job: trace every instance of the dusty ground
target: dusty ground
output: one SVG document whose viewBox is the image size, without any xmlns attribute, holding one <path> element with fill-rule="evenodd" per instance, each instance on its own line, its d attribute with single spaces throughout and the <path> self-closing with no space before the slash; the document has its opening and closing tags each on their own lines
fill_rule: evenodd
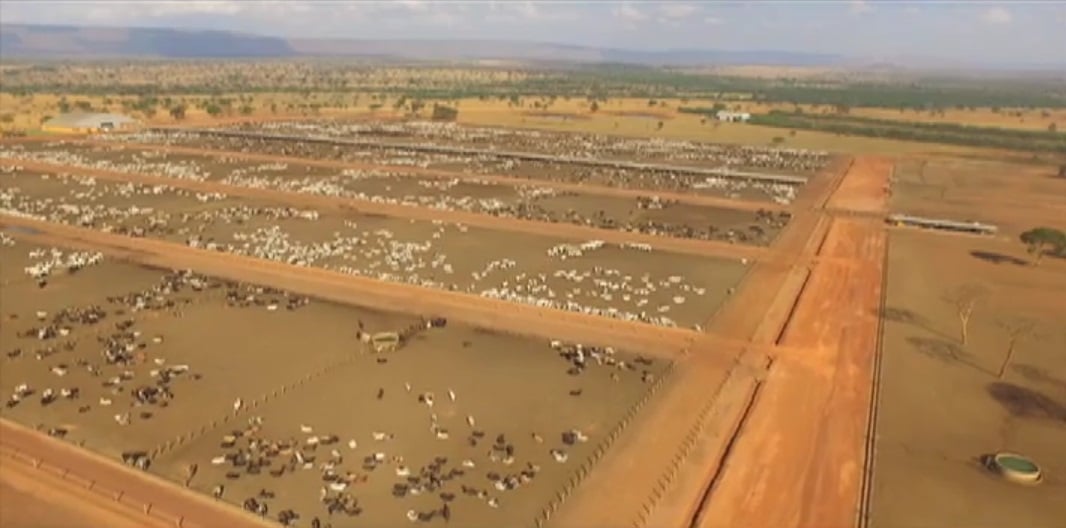
<svg viewBox="0 0 1066 528">
<path fill-rule="evenodd" d="M 1066 459 L 1060 446 L 1066 444 L 1066 364 L 1063 360 L 1066 338 L 1061 323 L 1066 317 L 1066 264 L 1046 257 L 1038 269 L 1026 265 L 1028 257 L 1017 243 L 985 238 L 945 236 L 909 231 L 893 231 L 890 240 L 888 286 L 875 475 L 871 512 L 872 527 L 910 528 L 950 524 L 979 527 L 1012 526 L 1052 527 L 1060 525 L 1066 511 L 1061 500 Z M 1039 487 L 1021 487 L 996 479 L 978 465 L 976 458 L 1000 450 L 1018 451 L 1036 459 L 1043 467 L 1048 479 Z M 964 285 L 984 285 L 991 293 L 974 308 L 967 345 L 960 344 L 960 325 L 954 306 L 943 298 Z M 1009 337 L 1007 326 L 1021 319 L 1030 319 L 1035 328 L 1018 340 L 1014 358 L 1000 379 L 996 374 L 1004 364 Z"/>
<path fill-rule="evenodd" d="M 432 222 L 418 222 L 330 211 L 309 218 L 258 200 L 244 201 L 215 196 L 206 204 L 191 194 L 179 190 L 121 185 L 108 182 L 92 183 L 72 178 L 48 179 L 13 172 L 0 177 L 10 182 L 9 192 L 15 193 L 15 210 L 44 215 L 59 221 L 127 232 L 134 229 L 144 229 L 147 236 L 183 243 L 196 236 L 201 245 L 214 244 L 227 251 L 293 261 L 365 276 L 465 292 L 498 295 L 555 296 L 560 301 L 603 310 L 616 309 L 624 313 L 646 312 L 651 317 L 668 318 L 684 326 L 699 324 L 726 298 L 729 289 L 739 280 L 746 267 L 740 262 L 719 261 L 718 269 L 707 265 L 708 261 L 690 256 L 654 253 L 608 246 L 564 259 L 549 256 L 547 251 L 561 242 L 541 237 L 515 238 L 507 233 Z M 100 211 L 91 223 L 85 224 L 83 212 L 90 205 Z M 716 305 L 691 302 L 687 299 L 718 300 Z M 138 206 L 154 209 L 130 214 Z M 78 207 L 73 215 L 63 207 Z M 677 273 L 686 266 L 692 273 Z M 477 252 L 467 251 L 472 247 L 482 248 Z"/>
<path fill-rule="evenodd" d="M 242 308 L 226 307 L 222 290 L 184 291 L 170 296 L 180 308 L 120 314 L 122 307 L 104 299 L 122 289 L 93 271 L 123 276 L 136 272 L 157 280 L 161 273 L 106 261 L 59 279 L 41 289 L 24 281 L 4 284 L 5 309 L 2 341 L 23 353 L 6 357 L 0 383 L 4 394 L 24 382 L 38 393 L 4 410 L 5 417 L 61 430 L 64 438 L 114 458 L 123 451 L 164 449 L 150 469 L 172 480 L 182 480 L 182 469 L 191 462 L 201 465 L 192 487 L 207 492 L 218 483 L 227 484 L 227 499 L 239 503 L 265 487 L 274 490 L 282 481 L 266 474 L 229 481 L 211 463 L 222 435 L 251 416 L 261 416 L 263 439 L 305 438 L 299 427 L 309 424 L 323 434 L 338 434 L 347 464 L 338 461 L 337 468 L 359 472 L 361 458 L 379 450 L 403 457 L 403 462 L 388 462 L 357 489 L 364 511 L 359 518 L 377 525 L 404 525 L 406 510 L 428 511 L 444 504 L 434 494 L 403 500 L 390 498 L 398 466 L 409 466 L 414 473 L 435 456 L 449 456 L 449 467 L 466 470 L 466 475 L 437 490 L 459 496 L 452 505 L 454 518 L 468 524 L 523 522 L 536 514 L 561 481 L 583 461 L 645 389 L 642 372 L 595 365 L 577 375 L 568 373 L 569 363 L 542 341 L 529 341 L 457 325 L 420 335 L 398 352 L 380 357 L 363 352 L 354 334 L 361 323 L 368 332 L 408 327 L 413 319 L 313 301 L 308 305 L 274 311 L 255 304 Z M 43 356 L 35 338 L 15 337 L 27 327 L 38 327 L 32 308 L 55 311 L 73 299 L 100 305 L 133 322 L 132 330 L 147 343 L 134 364 L 119 366 L 100 365 L 92 328 L 74 328 L 57 342 Z M 97 382 L 121 371 L 135 385 L 166 365 L 189 365 L 189 374 L 175 379 L 169 406 L 131 408 L 129 396 L 97 386 Z M 273 512 L 289 506 L 309 517 L 320 515 L 318 471 L 301 472 L 285 479 Z M 515 473 L 530 463 L 539 466 L 533 483 L 505 495 L 492 487 L 484 472 Z M 515 449 L 515 468 L 488 460 L 486 451 L 498 434 L 505 434 Z M 36 397 L 55 385 L 81 390 L 74 400 L 39 404 Z M 489 490 L 501 505 L 497 510 L 459 492 L 460 486 Z M 469 415 L 487 438 L 477 450 L 467 445 Z M 262 403 L 230 421 L 230 403 L 237 398 Z M 33 247 L 20 243 L 3 247 L 4 262 L 15 262 Z M 559 437 L 575 428 L 591 439 L 568 447 Z M 440 426 L 451 431 L 451 439 L 434 438 L 428 427 L 435 412 Z M 418 394 L 436 393 L 438 404 L 431 410 L 417 401 Z M 568 463 L 557 463 L 548 454 L 550 447 L 568 451 Z M 110 414 L 133 410 L 129 425 L 117 424 Z M 666 363 L 653 360 L 645 369 L 653 378 Z M 520 424 L 510 420 L 515 405 L 528 417 Z M 394 440 L 375 442 L 373 430 L 395 435 Z M 169 440 L 191 433 L 193 438 L 168 449 Z M 96 379 L 80 367 L 95 364 L 100 374 Z M 265 293 L 266 302 L 287 303 L 277 294 Z M 110 326 L 105 320 L 95 333 L 103 336 Z M 458 464 L 464 458 L 475 462 L 477 469 Z M 354 423 L 347 419 L 353 411 L 362 418 Z M 218 355 L 218 346 L 237 352 Z M 618 360 L 634 361 L 620 352 Z"/>
<path fill-rule="evenodd" d="M 767 245 L 787 220 L 775 203 L 756 208 L 747 202 L 740 202 L 741 208 L 734 210 L 732 201 L 724 201 L 717 205 L 688 201 L 678 203 L 653 191 L 626 198 L 617 193 L 589 193 L 572 185 L 562 189 L 529 181 L 494 181 L 457 173 L 424 175 L 401 167 L 365 166 L 365 170 L 331 168 L 294 163 L 257 163 L 211 154 L 184 154 L 131 147 L 29 142 L 15 145 L 5 153 L 16 159 L 29 159 L 155 175 L 217 182 L 222 184 L 341 196 L 356 199 L 470 212 L 546 222 L 571 224 L 704 240 L 735 241 L 756 245 Z"/>
<path fill-rule="evenodd" d="M 1050 165 L 1012 163 L 1000 161 L 930 159 L 902 161 L 895 170 L 891 204 L 893 211 L 960 220 L 973 220 L 999 225 L 1003 235 L 1012 238 L 1024 231 L 1039 225 L 1064 227 L 1062 211 L 1066 209 L 1066 181 L 1055 177 L 1058 168 Z"/>
</svg>

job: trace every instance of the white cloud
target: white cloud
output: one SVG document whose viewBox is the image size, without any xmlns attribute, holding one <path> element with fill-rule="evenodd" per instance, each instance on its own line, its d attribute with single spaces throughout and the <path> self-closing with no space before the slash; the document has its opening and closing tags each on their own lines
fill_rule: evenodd
<svg viewBox="0 0 1066 528">
<path fill-rule="evenodd" d="M 703 23 L 710 25 L 721 25 L 725 21 L 720 18 L 712 16 L 708 16 L 703 19 Z"/>
<path fill-rule="evenodd" d="M 909 15 L 916 15 L 921 13 L 921 9 L 915 6 L 909 6 L 904 9 L 905 13 Z"/>
<path fill-rule="evenodd" d="M 523 18 L 530 19 L 536 19 L 541 18 L 542 14 L 535 4 L 529 1 L 516 5 L 516 9 Z"/>
<path fill-rule="evenodd" d="M 1013 19 L 1011 12 L 1004 8 L 998 7 L 995 7 L 988 9 L 982 13 L 981 18 L 985 23 L 998 25 L 1005 24 L 1009 24 Z"/>
<path fill-rule="evenodd" d="M 195 14 L 206 14 L 229 15 L 241 12 L 247 5 L 237 1 L 227 0 L 213 0 L 209 1 L 192 1 L 176 2 L 170 1 L 140 2 L 117 5 L 123 11 L 133 8 L 134 11 L 145 10 L 148 16 L 161 16 Z"/>
<path fill-rule="evenodd" d="M 428 9 L 428 5 L 422 0 L 396 0 L 396 3 L 401 6 L 402 6 L 411 11 L 420 12 L 424 12 Z"/>
<path fill-rule="evenodd" d="M 637 22 L 646 20 L 648 16 L 640 10 L 628 4 L 624 4 L 614 10 L 614 15 L 617 17 L 630 22 Z"/>
<path fill-rule="evenodd" d="M 678 19 L 689 17 L 699 9 L 695 6 L 690 4 L 674 4 L 672 3 L 661 6 L 659 10 L 665 18 Z"/>
<path fill-rule="evenodd" d="M 865 0 L 852 0 L 850 3 L 850 8 L 851 13 L 856 14 L 860 14 L 869 12 L 873 10 L 873 6 L 869 2 Z"/>
</svg>

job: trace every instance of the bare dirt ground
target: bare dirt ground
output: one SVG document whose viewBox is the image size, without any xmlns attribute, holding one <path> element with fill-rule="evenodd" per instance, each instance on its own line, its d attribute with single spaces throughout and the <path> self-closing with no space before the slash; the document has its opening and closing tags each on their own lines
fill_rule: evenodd
<svg viewBox="0 0 1066 528">
<path fill-rule="evenodd" d="M 262 199 L 286 205 L 355 212 L 367 215 L 379 215 L 397 218 L 430 221 L 434 220 L 491 229 L 580 241 L 599 240 L 619 244 L 647 244 L 655 249 L 699 256 L 729 256 L 756 259 L 766 251 L 762 248 L 722 242 L 668 237 L 567 224 L 497 217 L 457 210 L 434 210 L 409 205 L 382 203 L 365 200 L 278 191 L 271 189 L 231 185 L 209 182 L 77 167 L 73 168 L 55 164 L 2 159 L 0 166 L 22 167 L 26 169 L 48 172 L 60 171 L 114 181 L 126 181 L 152 185 L 165 185 L 200 192 L 214 192 L 235 196 Z"/>
<path fill-rule="evenodd" d="M 454 320 L 515 333 L 613 345 L 639 353 L 680 359 L 647 409 L 638 414 L 592 472 L 577 474 L 581 485 L 549 522 L 562 526 L 615 525 L 668 526 L 693 523 L 706 526 L 752 525 L 757 526 L 844 526 L 853 520 L 861 486 L 869 376 L 878 319 L 880 269 L 885 240 L 880 222 L 830 217 L 824 212 L 828 201 L 838 208 L 868 213 L 880 206 L 870 189 L 884 189 L 884 173 L 874 186 L 840 182 L 843 166 L 814 180 L 798 199 L 796 218 L 752 270 L 726 309 L 708 323 L 712 333 L 703 334 L 510 304 L 453 293 L 404 286 L 189 247 L 165 241 L 117 236 L 90 230 L 4 216 L 2 224 L 19 227 L 18 238 L 100 250 L 113 256 L 156 266 L 190 268 L 214 275 L 268 284 L 301 293 L 364 306 L 402 306 L 405 311 L 427 314 L 447 313 Z M 182 456 L 209 457 L 215 439 L 207 432 L 172 452 L 176 460 L 161 459 L 160 470 L 173 479 Z M 311 405 L 287 398 L 261 408 L 270 424 Z M 342 400 L 351 396 L 331 383 L 309 389 L 312 401 Z M 847 176 L 867 177 L 871 171 L 862 161 Z M 526 518 L 536 512 L 540 499 L 519 506 Z M 253 479 L 235 486 L 247 495 L 258 486 Z M 584 425 L 602 434 L 609 423 Z M 281 424 L 276 432 L 282 435 L 296 424 Z M 843 196 L 833 201 L 828 197 L 840 187 Z M 766 372 L 767 357 L 776 359 Z"/>
<path fill-rule="evenodd" d="M 876 349 L 885 235 L 880 221 L 835 218 L 821 243 L 817 254 L 841 260 L 820 260 L 814 265 L 778 343 L 792 348 L 775 356 L 749 413 L 695 521 L 698 526 L 847 526 L 853 524 L 859 507 L 865 455 L 863 442 L 868 418 L 869 388 Z M 890 165 L 871 175 L 864 160 L 856 160 L 839 184 L 845 195 L 828 197 L 828 203 L 848 209 L 847 197 L 858 196 L 857 209 L 881 209 L 884 205 L 853 189 L 884 187 Z M 862 185 L 847 182 L 850 177 L 875 180 Z M 794 271 L 792 284 L 801 282 L 804 273 Z M 826 203 L 812 195 L 810 201 Z"/>
<path fill-rule="evenodd" d="M 839 186 L 830 199 L 828 205 L 829 209 L 845 209 L 853 212 L 872 213 L 884 213 L 887 203 L 889 188 L 889 179 L 885 175 L 891 174 L 893 165 L 892 161 L 883 157 L 860 156 L 853 159 L 854 163 L 850 170 L 854 172 L 842 180 Z"/>
<path fill-rule="evenodd" d="M 0 452 L 4 458 L 0 487 L 5 506 L 0 516 L 3 525 L 17 528 L 51 526 L 66 528 L 73 526 L 156 527 L 175 525 L 206 528 L 211 526 L 260 527 L 270 525 L 237 509 L 227 507 L 202 495 L 186 491 L 160 479 L 137 472 L 75 446 L 51 438 L 5 419 L 0 421 Z M 8 500 L 26 500 L 14 508 Z M 35 469 L 36 460 L 43 462 Z"/>
<path fill-rule="evenodd" d="M 304 268 L 266 260 L 199 249 L 150 239 L 121 236 L 4 215 L 0 215 L 0 226 L 21 226 L 29 231 L 19 235 L 30 240 L 70 247 L 97 250 L 139 263 L 165 268 L 192 269 L 218 277 L 250 281 L 357 306 L 402 307 L 406 311 L 430 315 L 444 313 L 469 324 L 523 334 L 596 342 L 649 353 L 674 354 L 698 334 L 690 330 L 660 327 L 538 307 L 485 298 L 473 298 L 469 295 L 398 284 L 391 284 L 316 268 Z"/>
<path fill-rule="evenodd" d="M 912 230 L 891 230 L 889 254 L 882 368 L 870 525 L 879 528 L 913 528 L 949 525 L 989 528 L 1001 526 L 1053 527 L 1061 525 L 1066 513 L 1062 499 L 1066 436 L 1066 337 L 1061 322 L 1066 319 L 1066 263 L 1047 256 L 1037 267 L 1012 235 L 1040 224 L 1063 229 L 1062 203 L 1066 182 L 1053 179 L 1051 167 L 965 161 L 934 160 L 901 165 L 894 188 L 893 205 L 912 212 L 959 219 L 972 218 L 1000 225 L 1007 232 L 995 237 L 959 236 Z M 1040 486 L 1026 487 L 1004 482 L 982 468 L 977 458 L 1001 450 L 1020 452 L 1035 459 L 1047 476 Z M 965 289 L 982 290 L 970 321 L 968 339 L 962 343 L 960 319 L 952 298 Z M 1007 361 L 1012 334 L 1017 335 L 1013 360 Z"/>
<path fill-rule="evenodd" d="M 259 293 L 265 303 L 234 306 L 227 301 L 247 299 L 209 286 L 196 290 L 153 290 L 153 303 L 164 297 L 177 303 L 172 307 L 134 310 L 112 300 L 126 285 L 114 276 L 163 273 L 105 260 L 73 273 L 61 274 L 43 288 L 25 281 L 4 284 L 3 368 L 0 381 L 4 393 L 20 394 L 17 385 L 26 384 L 36 393 L 8 401 L 3 414 L 114 459 L 139 449 L 153 454 L 150 471 L 180 483 L 190 462 L 201 467 L 189 484 L 206 495 L 219 483 L 225 486 L 224 500 L 238 505 L 264 488 L 278 493 L 270 502 L 275 512 L 292 507 L 305 517 L 326 516 L 319 495 L 321 476 L 305 467 L 281 474 L 236 470 L 245 463 L 216 467 L 215 458 L 232 450 L 218 445 L 234 428 L 267 441 L 311 438 L 305 427 L 342 438 L 330 463 L 343 476 L 345 467 L 362 475 L 352 490 L 364 502 L 358 519 L 376 526 L 406 525 L 405 510 L 431 511 L 450 501 L 454 521 L 469 525 L 523 524 L 534 517 L 562 482 L 582 468 L 669 362 L 588 348 L 589 369 L 578 369 L 542 338 L 534 341 L 456 323 L 412 336 L 401 350 L 381 355 L 366 353 L 356 334 L 364 323 L 368 332 L 422 325 L 411 316 L 372 312 L 313 300 L 294 309 L 269 309 L 277 294 Z M 111 322 L 70 325 L 58 337 L 22 332 L 40 326 L 34 308 L 49 318 L 65 298 L 104 307 L 108 317 L 129 317 L 135 336 L 145 340 L 132 364 L 102 365 L 92 337 L 106 337 Z M 167 405 L 125 405 L 133 387 L 157 377 L 164 365 L 184 365 L 191 373 L 172 382 Z M 394 485 L 409 482 L 400 470 L 416 473 L 442 455 L 457 472 L 420 496 L 396 494 Z M 25 264 L 18 256 L 37 249 L 19 240 L 1 248 L 5 263 Z M 121 380 L 132 380 L 130 391 L 112 391 L 98 382 L 120 372 Z M 522 485 L 493 486 L 497 472 L 518 480 L 518 471 L 531 471 Z M 376 473 L 358 462 L 377 452 L 390 454 Z M 48 402 L 45 395 L 59 387 L 80 389 L 79 393 Z M 199 516 L 162 500 L 156 510 Z M 488 444 L 506 434 L 496 458 L 486 457 Z M 249 406 L 241 416 L 229 408 L 238 397 Z M 437 393 L 436 406 L 419 402 L 418 395 Z M 562 449 L 567 458 L 553 461 L 549 450 Z M 125 424 L 109 414 L 129 409 Z M 587 438 L 566 440 L 569 431 L 581 431 Z M 144 501 L 135 488 L 107 488 L 124 491 Z M 522 421 L 512 419 L 515 407 L 526 413 Z M 459 489 L 477 488 L 480 501 Z M 452 432 L 435 437 L 431 425 Z M 241 425 L 255 417 L 255 432 Z M 37 290 L 52 303 L 39 303 Z M 477 447 L 477 431 L 487 439 Z M 480 497 L 487 485 L 493 495 Z"/>
<path fill-rule="evenodd" d="M 1057 166 L 1006 162 L 933 158 L 905 160 L 898 164 L 893 177 L 891 206 L 894 212 L 906 213 L 958 220 L 974 220 L 998 225 L 1003 235 L 1013 238 L 1024 231 L 1038 225 L 1063 227 L 1063 212 L 1066 208 L 1066 196 L 1063 192 L 1064 181 L 1056 176 Z"/>
</svg>

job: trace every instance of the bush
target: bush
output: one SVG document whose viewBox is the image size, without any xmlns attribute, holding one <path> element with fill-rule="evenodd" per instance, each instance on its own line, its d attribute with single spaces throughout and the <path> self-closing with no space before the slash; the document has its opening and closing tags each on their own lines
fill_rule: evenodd
<svg viewBox="0 0 1066 528">
<path fill-rule="evenodd" d="M 452 121 L 457 120 L 458 110 L 454 108 L 438 104 L 434 104 L 431 119 L 437 121 Z"/>
</svg>

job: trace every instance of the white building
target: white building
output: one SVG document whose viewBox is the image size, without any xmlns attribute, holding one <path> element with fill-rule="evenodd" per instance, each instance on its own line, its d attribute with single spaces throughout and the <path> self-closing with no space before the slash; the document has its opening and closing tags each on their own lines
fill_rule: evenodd
<svg viewBox="0 0 1066 528">
<path fill-rule="evenodd" d="M 735 112 L 723 110 L 717 112 L 716 119 L 720 121 L 731 122 L 746 122 L 751 119 L 751 114 L 746 112 Z"/>
</svg>

